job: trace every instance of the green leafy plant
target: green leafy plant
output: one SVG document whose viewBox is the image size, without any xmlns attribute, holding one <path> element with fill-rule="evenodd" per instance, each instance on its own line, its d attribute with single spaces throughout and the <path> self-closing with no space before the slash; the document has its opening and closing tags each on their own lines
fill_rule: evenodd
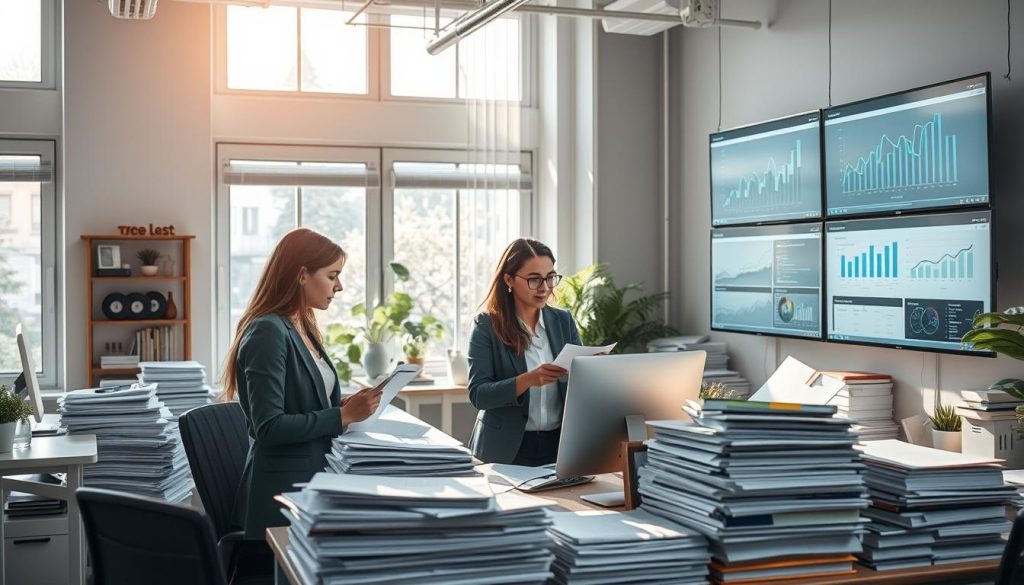
<svg viewBox="0 0 1024 585">
<path fill-rule="evenodd" d="M 955 408 L 951 405 L 938 405 L 933 416 L 931 416 L 932 425 L 935 430 L 950 432 L 960 432 L 962 427 L 961 417 L 956 412 Z"/>
<path fill-rule="evenodd" d="M 711 383 L 703 383 L 699 392 L 699 397 L 701 400 L 710 399 L 716 399 L 729 400 L 734 398 L 734 392 L 726 387 L 725 385 L 719 382 L 713 382 Z"/>
<path fill-rule="evenodd" d="M 32 414 L 31 408 L 28 403 L 19 396 L 10 391 L 6 385 L 0 385 L 0 424 L 15 423 L 13 422 L 24 421 Z"/>
<path fill-rule="evenodd" d="M 644 295 L 642 284 L 633 283 L 617 287 L 606 264 L 595 264 L 565 278 L 555 292 L 555 304 L 570 311 L 578 327 L 582 343 L 589 346 L 597 346 L 617 342 L 614 353 L 646 352 L 646 344 L 653 339 L 679 334 L 676 330 L 653 317 L 669 297 L 668 292 Z"/>
<path fill-rule="evenodd" d="M 362 366 L 363 343 L 388 343 L 397 336 L 404 336 L 406 357 L 419 357 L 409 353 L 410 345 L 415 345 L 421 356 L 424 347 L 431 336 L 440 337 L 444 330 L 443 325 L 430 315 L 424 315 L 417 320 L 412 318 L 413 300 L 409 294 L 402 292 L 392 292 L 386 300 L 369 311 L 363 302 L 353 306 L 350 313 L 354 317 L 362 317 L 364 321 L 362 325 L 354 326 L 339 322 L 328 324 L 325 337 L 325 347 L 333 361 L 341 381 L 348 383 L 351 379 L 354 366 Z M 398 281 L 404 282 L 410 279 L 410 271 L 403 264 L 393 261 L 388 264 Z"/>
<path fill-rule="evenodd" d="M 427 345 L 431 338 L 441 339 L 445 332 L 444 325 L 431 315 L 425 315 L 418 320 L 408 319 L 402 324 L 405 331 L 405 342 L 402 347 L 406 357 L 412 359 L 418 359 L 423 357 Z"/>
<path fill-rule="evenodd" d="M 160 252 L 151 248 L 144 248 L 137 253 L 137 258 L 141 261 L 143 266 L 153 266 L 161 256 Z"/>
<path fill-rule="evenodd" d="M 981 313 L 975 316 L 972 323 L 972 329 L 963 336 L 962 345 L 967 349 L 992 351 L 1024 362 L 1024 307 L 1010 307 L 1002 312 Z M 1024 381 L 1016 379 L 1003 379 L 991 385 L 990 389 L 1003 391 L 1020 400 L 1024 400 Z M 1024 436 L 1024 404 L 1015 409 L 1019 435 Z"/>
</svg>

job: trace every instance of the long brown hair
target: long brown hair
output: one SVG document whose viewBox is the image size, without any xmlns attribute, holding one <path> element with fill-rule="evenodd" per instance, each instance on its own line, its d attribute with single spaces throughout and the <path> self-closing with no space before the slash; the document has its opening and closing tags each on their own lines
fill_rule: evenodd
<svg viewBox="0 0 1024 585">
<path fill-rule="evenodd" d="M 514 276 L 529 259 L 536 257 L 548 257 L 554 264 L 555 258 L 550 248 L 537 240 L 526 238 L 519 238 L 511 243 L 504 251 L 494 273 L 488 295 L 483 304 L 491 319 L 494 332 L 500 341 L 513 349 L 516 355 L 522 356 L 531 343 L 531 336 L 520 323 L 516 313 L 514 295 L 506 291 L 505 275 Z"/>
<path fill-rule="evenodd" d="M 232 401 L 237 391 L 236 365 L 240 341 L 248 327 L 256 318 L 272 313 L 286 316 L 299 315 L 304 329 L 308 336 L 322 342 L 312 308 L 306 305 L 299 281 L 300 272 L 303 267 L 311 274 L 324 267 L 347 258 L 345 251 L 337 244 L 323 234 L 307 228 L 298 228 L 290 231 L 278 242 L 265 266 L 247 307 L 239 321 L 224 366 L 222 381 L 226 399 Z"/>
</svg>

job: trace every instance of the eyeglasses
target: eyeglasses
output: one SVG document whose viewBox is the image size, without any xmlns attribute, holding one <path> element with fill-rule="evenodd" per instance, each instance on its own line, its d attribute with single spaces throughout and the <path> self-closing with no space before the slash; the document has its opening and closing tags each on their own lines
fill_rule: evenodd
<svg viewBox="0 0 1024 585">
<path fill-rule="evenodd" d="M 517 275 L 512 275 L 516 278 L 520 278 L 526 280 L 529 290 L 538 290 L 542 283 L 546 283 L 549 289 L 554 289 L 559 284 L 563 277 L 557 274 L 553 274 L 546 277 L 541 277 L 537 276 L 531 277 L 525 277 Z"/>
</svg>

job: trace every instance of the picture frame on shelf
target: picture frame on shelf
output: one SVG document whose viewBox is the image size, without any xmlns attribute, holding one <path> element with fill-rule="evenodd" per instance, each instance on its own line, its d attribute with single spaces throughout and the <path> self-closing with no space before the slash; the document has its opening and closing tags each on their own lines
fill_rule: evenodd
<svg viewBox="0 0 1024 585">
<path fill-rule="evenodd" d="M 96 247 L 96 257 L 97 259 L 96 266 L 98 270 L 122 269 L 120 250 L 120 245 L 114 245 L 98 244 Z"/>
</svg>

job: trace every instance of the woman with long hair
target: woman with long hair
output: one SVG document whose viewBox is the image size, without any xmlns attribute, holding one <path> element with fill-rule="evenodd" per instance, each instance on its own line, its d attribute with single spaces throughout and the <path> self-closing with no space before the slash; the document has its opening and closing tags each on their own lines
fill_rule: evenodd
<svg viewBox="0 0 1024 585">
<path fill-rule="evenodd" d="M 295 489 L 293 484 L 309 481 L 315 473 L 325 468 L 325 454 L 330 450 L 332 437 L 340 435 L 348 424 L 364 420 L 380 405 L 381 389 L 366 389 L 342 400 L 337 374 L 324 348 L 313 310 L 327 310 L 336 293 L 344 290 L 339 279 L 347 257 L 343 249 L 324 235 L 301 227 L 291 231 L 278 242 L 266 264 L 246 309 L 241 317 L 224 366 L 223 383 L 226 399 L 237 399 L 246 416 L 250 446 L 235 503 L 235 521 L 245 533 L 246 542 L 245 567 L 238 567 L 248 573 L 264 573 L 271 570 L 272 558 L 264 542 L 266 527 L 287 524 L 273 498 L 277 494 Z"/>
<path fill-rule="evenodd" d="M 555 258 L 550 248 L 536 240 L 521 238 L 512 242 L 505 250 L 494 273 L 483 311 L 475 319 L 469 347 L 469 393 L 471 402 L 479 411 L 470 444 L 475 455 L 483 461 L 534 466 L 546 465 L 556 460 L 565 396 L 567 371 L 551 363 L 566 343 L 581 344 L 577 327 L 568 311 L 548 306 L 548 301 L 562 277 L 554 270 Z"/>
</svg>

